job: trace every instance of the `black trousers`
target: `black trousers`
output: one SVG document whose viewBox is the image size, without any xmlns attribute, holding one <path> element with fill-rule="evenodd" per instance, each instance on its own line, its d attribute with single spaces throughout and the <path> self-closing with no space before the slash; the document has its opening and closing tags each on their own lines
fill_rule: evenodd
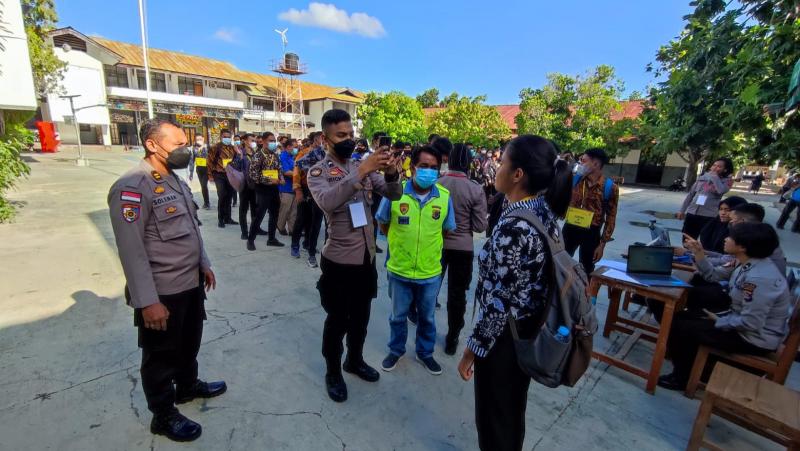
<svg viewBox="0 0 800 451">
<path fill-rule="evenodd" d="M 470 251 L 443 249 L 443 256 L 442 260 L 443 274 L 447 273 L 448 288 L 447 293 L 447 301 L 448 331 L 446 337 L 446 342 L 456 342 L 464 325 L 464 316 L 466 309 L 466 294 L 472 279 L 474 252 Z"/>
<path fill-rule="evenodd" d="M 320 264 L 322 274 L 317 285 L 320 294 L 321 304 L 327 314 L 324 324 L 322 342 L 322 354 L 326 361 L 328 374 L 339 374 L 341 370 L 341 359 L 344 350 L 342 341 L 346 337 L 349 361 L 356 363 L 363 361 L 363 347 L 366 337 L 371 308 L 371 301 L 377 294 L 377 273 L 374 258 L 371 262 L 368 252 L 364 255 L 364 262 L 359 265 L 348 265 L 336 263 L 322 256 Z"/>
<path fill-rule="evenodd" d="M 512 335 L 507 325 L 485 358 L 476 358 L 474 366 L 475 418 L 478 434 L 479 446 L 482 451 L 518 451 L 522 449 L 525 433 L 525 417 L 530 377 L 523 373 L 518 365 Z"/>
<path fill-rule="evenodd" d="M 682 233 L 685 233 L 695 239 L 697 239 L 703 227 L 715 218 L 691 214 L 686 214 L 683 225 L 682 229 Z"/>
<path fill-rule="evenodd" d="M 247 187 L 244 187 L 240 194 L 239 211 L 239 221 L 241 229 L 243 235 L 248 235 L 247 214 L 249 209 L 250 214 L 251 223 L 256 224 L 256 209 L 257 211 L 256 194 L 255 189 Z M 256 226 L 260 228 L 260 223 Z"/>
<path fill-rule="evenodd" d="M 793 200 L 788 200 L 787 204 L 785 205 L 779 218 L 776 224 L 777 227 L 783 227 L 788 220 L 791 214 L 798 206 L 798 202 Z M 798 209 L 798 213 L 796 215 L 795 220 L 792 227 L 792 231 L 796 232 L 800 231 L 800 209 Z"/>
<path fill-rule="evenodd" d="M 231 214 L 232 206 L 231 206 L 233 194 L 236 192 L 227 179 L 227 175 L 223 172 L 215 172 L 213 175 L 214 182 L 216 186 L 218 201 L 218 220 L 221 224 L 232 220 Z"/>
<path fill-rule="evenodd" d="M 198 372 L 197 356 L 201 343 L 203 328 L 203 322 L 206 318 L 204 303 L 205 295 L 201 285 L 197 288 L 176 294 L 159 296 L 159 300 L 169 311 L 166 331 L 159 331 L 145 328 L 141 309 L 134 309 L 134 323 L 138 328 L 139 346 L 142 350 L 142 359 L 140 371 L 143 389 L 150 412 L 161 413 L 174 409 L 175 395 L 175 387 L 189 387 L 197 380 Z"/>
<path fill-rule="evenodd" d="M 195 169 L 199 183 L 200 183 L 204 207 L 210 206 L 209 198 L 208 183 L 208 171 L 206 166 L 196 166 Z"/>
<path fill-rule="evenodd" d="M 703 309 L 713 312 L 720 312 L 729 309 L 732 301 L 727 292 L 719 283 L 706 281 L 700 276 L 696 274 L 689 282 L 692 287 L 688 288 L 686 309 L 697 317 L 701 317 L 705 316 Z M 647 300 L 647 304 L 656 319 L 660 324 L 663 314 L 664 303 L 656 301 Z"/>
<path fill-rule="evenodd" d="M 280 203 L 279 189 L 277 185 L 270 186 L 261 184 L 256 184 L 254 189 L 256 201 L 256 213 L 249 230 L 248 241 L 255 241 L 258 231 L 266 213 L 269 212 L 268 235 L 268 239 L 275 239 Z"/>
<path fill-rule="evenodd" d="M 579 260 L 588 276 L 594 271 L 594 253 L 600 242 L 600 226 L 591 226 L 588 228 L 577 227 L 569 224 L 564 224 L 562 231 L 563 240 L 566 252 L 573 256 L 579 247 Z"/>
<path fill-rule="evenodd" d="M 700 345 L 707 345 L 723 351 L 759 355 L 764 355 L 772 351 L 754 346 L 745 340 L 734 330 L 727 330 L 717 329 L 714 325 L 714 321 L 706 318 L 699 318 L 690 312 L 680 312 L 675 318 L 670 331 L 667 353 L 671 356 L 674 368 L 673 372 L 680 381 L 687 382 Z"/>
<path fill-rule="evenodd" d="M 324 216 L 323 212 L 316 203 L 310 193 L 304 188 L 304 201 L 297 205 L 297 213 L 294 228 L 292 231 L 292 238 L 291 245 L 293 249 L 299 249 L 301 235 L 305 234 L 305 239 L 308 243 L 308 251 L 310 256 L 315 256 L 317 251 L 317 244 Z"/>
</svg>

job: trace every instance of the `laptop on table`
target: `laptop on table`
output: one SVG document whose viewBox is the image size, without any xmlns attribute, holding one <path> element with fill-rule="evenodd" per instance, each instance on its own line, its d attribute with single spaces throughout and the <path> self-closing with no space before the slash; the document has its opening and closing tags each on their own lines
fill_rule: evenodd
<svg viewBox="0 0 800 451">
<path fill-rule="evenodd" d="M 681 287 L 689 287 L 687 283 L 672 275 L 673 249 L 671 247 L 631 245 L 628 249 L 628 258 L 627 262 L 626 273 L 629 277 L 646 286 Z"/>
</svg>

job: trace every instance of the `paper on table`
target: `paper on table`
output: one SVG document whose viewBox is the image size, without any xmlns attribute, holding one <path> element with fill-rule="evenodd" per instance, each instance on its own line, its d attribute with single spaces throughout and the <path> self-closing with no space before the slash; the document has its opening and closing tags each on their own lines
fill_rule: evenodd
<svg viewBox="0 0 800 451">
<path fill-rule="evenodd" d="M 625 272 L 614 269 L 608 269 L 603 275 L 603 276 L 626 282 L 633 283 L 638 285 L 647 286 L 629 276 Z"/>
<path fill-rule="evenodd" d="M 627 262 L 620 262 L 612 260 L 606 259 L 600 259 L 595 265 L 595 267 L 599 268 L 604 266 L 611 269 L 615 269 L 623 272 L 627 270 Z"/>
</svg>

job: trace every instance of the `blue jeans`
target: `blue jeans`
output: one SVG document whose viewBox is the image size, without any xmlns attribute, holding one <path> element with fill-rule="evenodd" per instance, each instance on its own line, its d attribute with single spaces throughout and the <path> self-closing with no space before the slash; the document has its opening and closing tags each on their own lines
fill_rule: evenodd
<svg viewBox="0 0 800 451">
<path fill-rule="evenodd" d="M 389 274 L 389 293 L 392 300 L 392 313 L 389 320 L 390 324 L 391 334 L 388 346 L 392 354 L 399 356 L 405 355 L 408 330 L 407 317 L 411 303 L 416 304 L 418 312 L 418 321 L 416 331 L 416 353 L 421 358 L 426 358 L 432 356 L 436 339 L 435 312 L 435 306 L 440 283 L 438 279 L 424 283 L 418 283 L 401 280 Z"/>
</svg>

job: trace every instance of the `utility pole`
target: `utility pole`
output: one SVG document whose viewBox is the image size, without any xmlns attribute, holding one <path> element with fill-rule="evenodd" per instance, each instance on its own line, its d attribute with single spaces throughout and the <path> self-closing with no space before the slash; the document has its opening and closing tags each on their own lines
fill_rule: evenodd
<svg viewBox="0 0 800 451">
<path fill-rule="evenodd" d="M 148 57 L 148 49 L 146 27 L 146 10 L 144 0 L 139 0 L 138 2 L 140 19 L 140 24 L 142 40 L 142 48 L 145 73 L 146 95 L 149 119 L 153 119 L 154 115 L 151 94 L 151 84 Z"/>
<path fill-rule="evenodd" d="M 82 150 L 82 146 L 80 136 L 80 131 L 77 117 L 73 99 L 76 97 L 80 97 L 80 95 L 68 95 L 64 96 L 60 96 L 60 98 L 65 98 L 69 100 L 70 107 L 74 126 L 76 134 L 78 149 L 78 157 L 76 161 L 76 166 L 88 166 L 88 161 L 83 158 Z"/>
</svg>

